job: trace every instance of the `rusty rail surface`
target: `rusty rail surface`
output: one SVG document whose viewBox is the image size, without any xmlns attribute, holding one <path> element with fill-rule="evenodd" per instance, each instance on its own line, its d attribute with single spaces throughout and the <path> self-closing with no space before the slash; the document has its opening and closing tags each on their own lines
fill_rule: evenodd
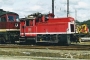
<svg viewBox="0 0 90 60">
<path fill-rule="evenodd" d="M 90 50 L 90 45 L 76 45 L 64 46 L 46 46 L 34 45 L 18 45 L 14 44 L 16 45 L 12 44 L 2 44 L 1 43 L 0 48 L 13 48 L 26 49 L 46 49 L 59 50 Z"/>
</svg>

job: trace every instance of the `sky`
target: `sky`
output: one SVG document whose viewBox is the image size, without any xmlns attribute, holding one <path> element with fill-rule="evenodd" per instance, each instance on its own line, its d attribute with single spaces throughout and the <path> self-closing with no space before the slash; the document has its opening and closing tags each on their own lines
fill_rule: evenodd
<svg viewBox="0 0 90 60">
<path fill-rule="evenodd" d="M 52 12 L 52 0 L 0 0 L 0 9 L 2 9 L 8 11 L 15 12 L 19 14 L 20 18 L 22 18 L 30 14 L 38 12 L 48 14 L 50 12 Z M 76 19 L 81 22 L 84 21 L 88 21 L 86 20 L 90 19 L 90 3 L 89 5 L 90 1 L 90 0 L 69 0 L 69 7 L 70 15 L 68 15 Z M 54 5 L 55 3 L 54 7 L 55 11 L 54 10 L 55 14 L 55 17 L 67 17 L 67 0 L 55 0 Z"/>
</svg>

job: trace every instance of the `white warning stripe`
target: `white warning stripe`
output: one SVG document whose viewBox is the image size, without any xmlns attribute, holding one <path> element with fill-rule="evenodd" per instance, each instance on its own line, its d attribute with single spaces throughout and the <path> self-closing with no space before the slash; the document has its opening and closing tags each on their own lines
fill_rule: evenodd
<svg viewBox="0 0 90 60">
<path fill-rule="evenodd" d="M 0 32 L 12 31 L 20 31 L 20 29 L 0 29 Z"/>
<path fill-rule="evenodd" d="M 51 32 L 47 33 L 20 33 L 20 35 L 27 34 L 74 34 L 76 32 L 65 33 L 67 32 Z"/>
</svg>

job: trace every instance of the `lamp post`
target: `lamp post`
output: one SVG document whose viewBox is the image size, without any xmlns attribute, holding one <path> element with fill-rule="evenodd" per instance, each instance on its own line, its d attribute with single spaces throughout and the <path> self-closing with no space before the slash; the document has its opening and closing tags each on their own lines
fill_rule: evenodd
<svg viewBox="0 0 90 60">
<path fill-rule="evenodd" d="M 67 17 L 69 17 L 69 0 L 67 0 Z"/>
<path fill-rule="evenodd" d="M 75 20 L 77 20 L 77 10 L 75 8 Z"/>
<path fill-rule="evenodd" d="M 54 15 L 54 0 L 52 0 L 52 12 Z"/>
</svg>

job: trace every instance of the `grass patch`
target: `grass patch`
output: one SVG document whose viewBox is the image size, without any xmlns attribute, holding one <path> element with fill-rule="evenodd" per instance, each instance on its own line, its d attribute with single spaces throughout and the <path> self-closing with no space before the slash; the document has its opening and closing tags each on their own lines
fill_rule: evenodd
<svg viewBox="0 0 90 60">
<path fill-rule="evenodd" d="M 38 52 L 34 51 L 31 51 L 27 50 L 29 51 L 25 50 L 18 50 L 20 49 L 16 50 L 15 49 L 7 50 L 9 49 L 5 50 L 0 50 L 0 55 L 14 56 L 29 56 L 42 57 L 50 57 L 63 58 L 69 58 L 82 59 L 90 59 L 90 53 L 84 52 L 85 53 L 80 53 L 70 52 L 66 51 L 68 52 L 63 52 L 63 54 L 61 50 L 61 53 L 53 53 L 46 51 L 48 52 L 44 52 L 36 51 Z M 40 59 L 42 58 L 37 58 Z M 45 60 L 46 60 L 46 59 L 45 58 Z"/>
</svg>

